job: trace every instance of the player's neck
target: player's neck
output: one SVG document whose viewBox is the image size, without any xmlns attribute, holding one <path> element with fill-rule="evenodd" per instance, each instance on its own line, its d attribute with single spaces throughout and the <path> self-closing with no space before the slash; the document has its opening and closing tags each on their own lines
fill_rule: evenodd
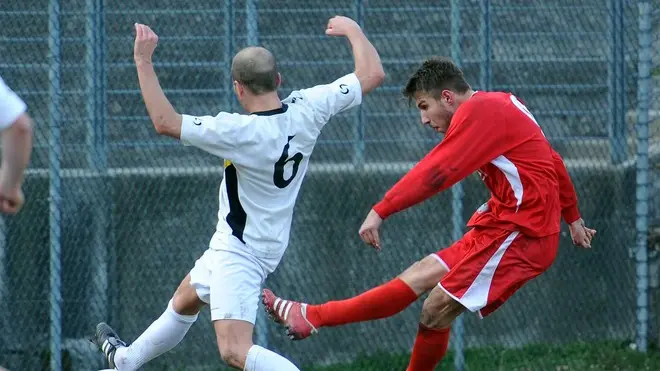
<svg viewBox="0 0 660 371">
<path fill-rule="evenodd" d="M 459 105 L 470 99 L 470 98 L 477 92 L 469 88 L 469 90 L 462 94 L 456 96 L 456 99 Z"/>
<path fill-rule="evenodd" d="M 244 102 L 244 107 L 246 111 L 250 113 L 259 112 L 269 111 L 274 110 L 280 108 L 282 104 L 276 91 L 269 93 L 258 96 L 254 96 L 250 99 Z"/>
</svg>

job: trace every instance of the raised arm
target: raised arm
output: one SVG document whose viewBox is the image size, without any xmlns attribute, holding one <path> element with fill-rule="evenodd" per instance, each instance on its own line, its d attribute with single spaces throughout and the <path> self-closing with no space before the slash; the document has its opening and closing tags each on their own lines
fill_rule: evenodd
<svg viewBox="0 0 660 371">
<path fill-rule="evenodd" d="M 136 37 L 134 48 L 134 59 L 136 64 L 139 83 L 144 102 L 155 129 L 158 134 L 172 137 L 176 139 L 180 139 L 181 133 L 182 117 L 173 107 L 165 95 L 160 85 L 159 81 L 152 64 L 152 56 L 157 45 L 158 37 L 148 26 L 140 24 L 135 24 Z"/>
<path fill-rule="evenodd" d="M 385 80 L 385 73 L 378 52 L 364 34 L 361 28 L 356 22 L 349 18 L 341 16 L 337 16 L 330 19 L 327 26 L 326 34 L 330 36 L 345 36 L 349 41 L 351 45 L 355 64 L 355 73 L 361 85 L 362 94 L 365 95 L 377 88 Z"/>
<path fill-rule="evenodd" d="M 23 181 L 23 173 L 29 162 L 32 149 L 32 138 L 33 134 L 32 127 L 32 121 L 30 117 L 27 113 L 23 113 L 15 120 L 11 126 L 2 133 L 2 170 L 0 173 L 0 179 L 2 182 L 2 188 L 20 188 Z"/>
<path fill-rule="evenodd" d="M 0 131 L 2 131 L 2 165 L 0 171 L 0 212 L 13 214 L 19 211 L 23 203 L 23 195 L 21 189 L 24 177 L 24 171 L 28 164 L 32 150 L 32 121 L 30 117 L 25 111 L 27 107 L 23 101 L 0 79 Z"/>
</svg>

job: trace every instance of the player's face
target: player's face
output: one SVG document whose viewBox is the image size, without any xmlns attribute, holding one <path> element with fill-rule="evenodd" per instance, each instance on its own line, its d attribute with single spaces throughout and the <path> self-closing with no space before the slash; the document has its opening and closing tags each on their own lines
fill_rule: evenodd
<svg viewBox="0 0 660 371">
<path fill-rule="evenodd" d="M 456 100 L 454 91 L 444 90 L 438 95 L 434 96 L 429 93 L 423 92 L 416 94 L 416 103 L 420 113 L 422 124 L 429 126 L 439 133 L 445 133 L 449 126 L 452 117 L 456 109 L 454 105 Z"/>
</svg>

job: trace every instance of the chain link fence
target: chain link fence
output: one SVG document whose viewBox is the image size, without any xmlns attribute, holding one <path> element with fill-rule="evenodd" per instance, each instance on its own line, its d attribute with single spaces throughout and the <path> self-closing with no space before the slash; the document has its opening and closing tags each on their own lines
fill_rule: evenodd
<svg viewBox="0 0 660 371">
<path fill-rule="evenodd" d="M 282 98 L 294 89 L 325 83 L 352 70 L 352 58 L 346 41 L 324 36 L 326 20 L 339 13 L 357 19 L 380 53 L 388 75 L 385 83 L 362 106 L 333 119 L 321 135 L 297 204 L 289 250 L 267 285 L 283 295 L 314 303 L 351 296 L 392 278 L 409 265 L 464 234 L 467 218 L 489 195 L 476 175 L 414 209 L 392 218 L 383 231 L 384 251 L 378 255 L 363 246 L 356 231 L 371 205 L 441 138 L 419 124 L 418 114 L 399 94 L 409 75 L 427 56 L 449 55 L 461 65 L 474 89 L 505 90 L 519 95 L 536 116 L 553 145 L 563 155 L 576 186 L 584 219 L 599 231 L 592 252 L 573 249 L 564 225 L 560 254 L 551 270 L 524 288 L 501 309 L 483 322 L 466 314 L 453 326 L 451 353 L 441 369 L 506 370 L 660 369 L 659 357 L 626 354 L 628 345 L 653 348 L 659 333 L 653 294 L 657 294 L 660 218 L 660 13 L 651 1 L 598 0 L 564 1 L 419 0 L 402 2 L 387 0 L 198 0 L 188 3 L 172 0 L 11 0 L 0 2 L 0 74 L 27 103 L 36 124 L 35 148 L 25 185 L 28 202 L 20 215 L 2 220 L 0 242 L 0 364 L 12 370 L 86 370 L 102 368 L 101 356 L 86 340 L 99 320 L 109 322 L 130 342 L 161 314 L 177 285 L 206 248 L 217 219 L 217 193 L 222 174 L 222 160 L 155 135 L 140 96 L 132 57 L 133 23 L 149 23 L 160 36 L 154 64 L 166 94 L 180 112 L 201 115 L 240 110 L 231 90 L 230 60 L 244 46 L 260 44 L 275 52 L 283 77 Z M 319 337 L 292 344 L 276 326 L 259 316 L 255 341 L 285 355 L 306 370 L 340 364 L 335 370 L 404 370 L 422 308 L 422 300 L 391 319 L 323 330 Z M 179 347 L 149 364 L 147 370 L 222 370 L 207 309 Z M 623 351 L 625 361 L 613 357 Z"/>
</svg>

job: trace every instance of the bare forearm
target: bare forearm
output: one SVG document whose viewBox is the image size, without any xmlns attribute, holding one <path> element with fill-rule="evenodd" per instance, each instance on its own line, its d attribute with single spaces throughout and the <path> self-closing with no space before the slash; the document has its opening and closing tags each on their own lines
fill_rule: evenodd
<svg viewBox="0 0 660 371">
<path fill-rule="evenodd" d="M 136 62 L 138 78 L 142 94 L 148 112 L 156 131 L 160 134 L 180 139 L 182 116 L 178 114 L 165 95 L 161 87 L 157 76 L 154 70 L 152 63 L 148 62 Z"/>
<path fill-rule="evenodd" d="M 23 182 L 23 173 L 29 162 L 32 150 L 32 125 L 30 117 L 26 114 L 22 114 L 13 125 L 2 134 L 2 173 L 0 177 L 7 189 L 13 189 L 20 188 Z"/>
<path fill-rule="evenodd" d="M 347 35 L 352 47 L 352 51 L 354 56 L 355 68 L 355 73 L 361 84 L 363 94 L 367 94 L 376 88 L 384 81 L 385 73 L 378 53 L 376 49 L 360 29 L 356 29 L 355 31 Z"/>
</svg>

